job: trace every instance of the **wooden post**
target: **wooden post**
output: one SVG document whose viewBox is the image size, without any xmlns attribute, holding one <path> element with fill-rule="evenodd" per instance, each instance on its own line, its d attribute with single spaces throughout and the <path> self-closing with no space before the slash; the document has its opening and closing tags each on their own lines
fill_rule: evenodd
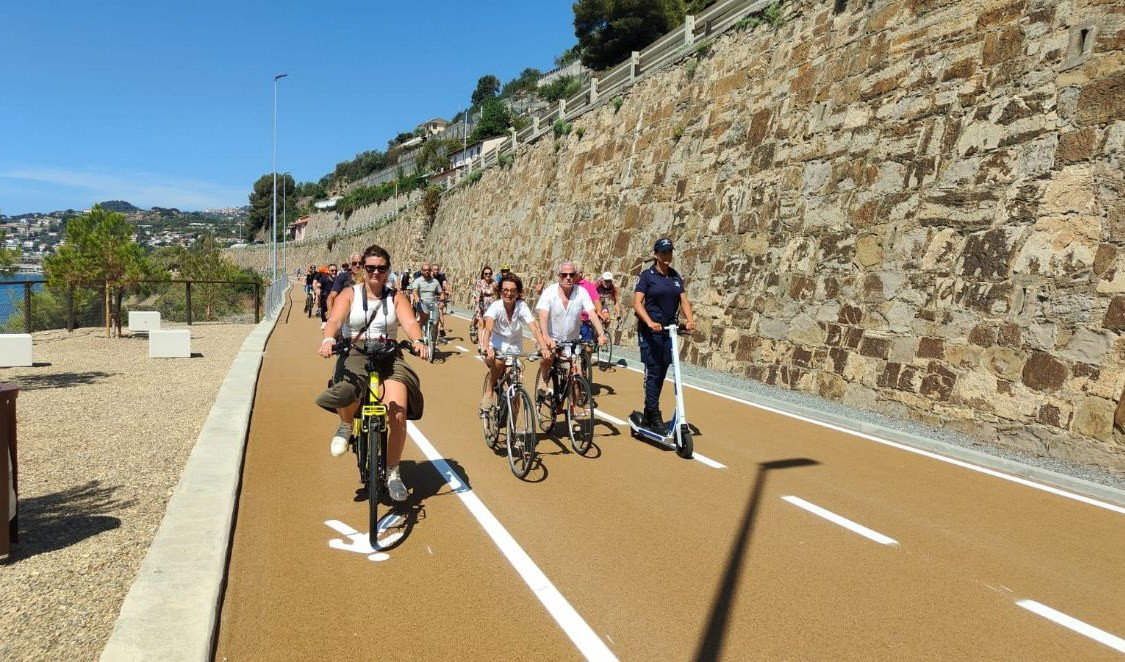
<svg viewBox="0 0 1125 662">
<path fill-rule="evenodd" d="M 532 119 L 533 125 L 533 136 L 537 136 L 540 132 L 540 119 L 538 115 L 539 114 L 535 114 Z"/>
<path fill-rule="evenodd" d="M 566 98 L 560 98 L 558 111 L 559 119 L 565 122 L 566 106 Z"/>
<path fill-rule="evenodd" d="M 255 293 L 255 324 L 258 324 L 261 320 L 260 316 L 261 308 L 261 284 L 257 281 L 254 285 Z"/>
<path fill-rule="evenodd" d="M 191 291 L 192 293 L 191 281 L 186 281 L 186 321 L 188 325 L 192 325 L 193 318 L 192 309 L 192 302 Z"/>
<path fill-rule="evenodd" d="M 640 53 L 637 51 L 632 51 L 630 59 L 630 79 L 632 80 L 636 78 L 641 74 L 640 63 Z"/>
<path fill-rule="evenodd" d="M 589 103 L 591 105 L 595 104 L 598 99 L 598 79 L 596 76 L 592 76 L 590 80 Z"/>
<path fill-rule="evenodd" d="M 12 508 L 9 491 L 9 480 L 12 485 L 16 495 L 18 495 L 18 464 L 16 414 L 16 399 L 20 390 L 15 383 L 0 384 L 0 452 L 3 456 L 0 460 L 0 511 L 5 519 L 5 525 L 0 528 L 0 556 L 10 553 L 10 544 L 18 542 L 18 499 L 16 516 L 10 520 L 7 519 Z"/>
<path fill-rule="evenodd" d="M 74 302 L 74 285 L 68 285 L 67 292 L 67 328 L 68 332 L 73 332 L 75 325 Z"/>
<path fill-rule="evenodd" d="M 24 292 L 24 305 L 25 327 L 25 333 L 32 334 L 32 283 L 28 282 L 23 282 Z"/>
<path fill-rule="evenodd" d="M 684 30 L 685 30 L 684 42 L 685 46 L 689 46 L 694 43 L 695 21 L 695 15 L 687 15 L 685 18 Z"/>
</svg>

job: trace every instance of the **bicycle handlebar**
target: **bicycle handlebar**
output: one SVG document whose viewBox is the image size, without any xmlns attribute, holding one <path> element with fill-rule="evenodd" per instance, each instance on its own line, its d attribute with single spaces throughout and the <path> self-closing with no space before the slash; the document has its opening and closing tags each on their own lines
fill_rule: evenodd
<svg viewBox="0 0 1125 662">
<path fill-rule="evenodd" d="M 400 349 L 412 352 L 413 344 L 410 340 L 392 341 L 384 339 L 376 339 L 373 341 L 368 341 L 362 348 L 354 343 L 349 339 L 345 338 L 337 342 L 333 345 L 332 354 L 342 354 L 354 350 L 362 355 L 369 356 L 395 349 Z"/>
</svg>

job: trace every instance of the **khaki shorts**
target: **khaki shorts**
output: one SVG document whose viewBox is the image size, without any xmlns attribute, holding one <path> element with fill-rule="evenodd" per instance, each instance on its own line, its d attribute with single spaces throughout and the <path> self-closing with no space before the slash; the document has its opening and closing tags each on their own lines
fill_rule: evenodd
<svg viewBox="0 0 1125 662">
<path fill-rule="evenodd" d="M 353 404 L 366 395 L 368 380 L 366 365 L 367 357 L 358 352 L 350 352 L 345 360 L 343 378 L 320 394 L 315 401 L 317 405 L 326 410 L 334 413 L 340 408 Z M 407 420 L 419 420 L 422 416 L 424 408 L 424 398 L 420 388 L 420 379 L 399 352 L 391 362 L 380 370 L 380 376 L 383 380 L 400 382 L 406 386 L 407 394 Z"/>
</svg>

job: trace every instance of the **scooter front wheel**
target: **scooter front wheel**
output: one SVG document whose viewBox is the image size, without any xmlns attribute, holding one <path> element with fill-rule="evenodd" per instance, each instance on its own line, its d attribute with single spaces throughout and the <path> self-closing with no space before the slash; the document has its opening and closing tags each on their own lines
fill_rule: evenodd
<svg viewBox="0 0 1125 662">
<path fill-rule="evenodd" d="M 693 456 L 693 442 L 692 433 L 686 429 L 681 429 L 678 437 L 679 437 L 676 450 L 677 455 L 685 459 L 691 459 Z"/>
</svg>

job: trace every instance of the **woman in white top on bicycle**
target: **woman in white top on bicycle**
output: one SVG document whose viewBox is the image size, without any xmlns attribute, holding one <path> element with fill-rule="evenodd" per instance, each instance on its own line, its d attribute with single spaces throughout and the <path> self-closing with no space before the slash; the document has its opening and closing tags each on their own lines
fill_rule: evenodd
<svg viewBox="0 0 1125 662">
<path fill-rule="evenodd" d="M 318 354 L 325 358 L 331 357 L 337 331 L 342 331 L 354 345 L 363 348 L 369 343 L 395 342 L 400 324 L 413 342 L 413 351 L 425 360 L 427 348 L 421 339 L 422 331 L 415 319 L 409 297 L 402 291 L 387 287 L 386 283 L 391 264 L 389 253 L 379 245 L 371 245 L 364 252 L 362 260 L 362 282 L 341 291 L 336 298 L 325 328 Z M 418 377 L 398 352 L 382 374 L 383 402 L 388 406 L 389 430 L 387 451 L 388 493 L 396 502 L 407 499 L 407 491 L 401 480 L 398 467 L 405 443 L 405 423 L 408 417 L 412 420 L 420 417 L 423 403 Z M 352 421 L 367 387 L 366 355 L 352 351 L 344 362 L 344 378 L 331 386 L 317 398 L 316 403 L 323 408 L 338 413 L 340 421 L 331 443 L 331 452 L 335 457 L 345 453 L 352 430 Z"/>
<path fill-rule="evenodd" d="M 522 280 L 512 272 L 501 277 L 499 284 L 500 299 L 490 304 L 483 314 L 484 332 L 479 338 L 480 348 L 485 357 L 485 362 L 489 369 L 488 382 L 482 395 L 481 410 L 486 411 L 494 405 L 494 387 L 506 368 L 505 362 L 496 358 L 498 354 L 523 352 L 523 330 L 528 327 L 539 347 L 544 347 L 546 343 L 539 325 L 526 302 L 522 299 L 523 289 Z"/>
</svg>

